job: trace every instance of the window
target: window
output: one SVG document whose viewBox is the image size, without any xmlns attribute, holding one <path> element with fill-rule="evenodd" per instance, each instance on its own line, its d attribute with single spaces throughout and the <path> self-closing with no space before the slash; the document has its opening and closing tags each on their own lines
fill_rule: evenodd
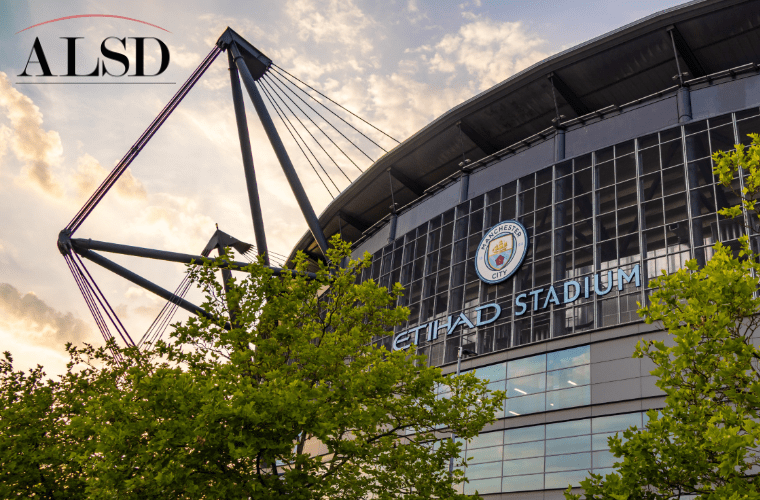
<svg viewBox="0 0 760 500">
<path fill-rule="evenodd" d="M 576 487 L 587 475 L 589 470 L 595 473 L 608 472 L 616 460 L 608 450 L 608 438 L 632 426 L 639 428 L 646 422 L 646 415 L 640 412 L 598 417 L 484 433 L 466 442 L 462 441 L 463 455 L 473 460 L 464 471 L 470 482 L 465 487 L 467 492 L 486 492 L 480 487 L 469 487 L 474 484 L 487 484 L 489 493 L 544 490 L 542 489 L 566 489 L 569 483 Z"/>
</svg>

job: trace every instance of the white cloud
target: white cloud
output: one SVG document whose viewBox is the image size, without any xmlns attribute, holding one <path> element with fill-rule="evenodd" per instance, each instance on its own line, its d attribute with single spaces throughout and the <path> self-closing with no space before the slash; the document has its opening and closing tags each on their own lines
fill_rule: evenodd
<svg viewBox="0 0 760 500">
<path fill-rule="evenodd" d="M 364 54 L 370 52 L 374 46 L 370 36 L 364 33 L 376 24 L 374 20 L 366 14 L 351 0 L 328 0 L 324 1 L 312 0 L 292 0 L 287 3 L 286 12 L 297 27 L 297 32 L 300 39 L 304 41 L 312 41 L 318 43 L 331 43 L 338 44 L 346 50 L 357 49 Z"/>
<path fill-rule="evenodd" d="M 106 176 L 108 172 L 95 158 L 88 154 L 85 154 L 78 158 L 77 172 L 74 177 L 74 182 L 76 187 L 77 195 L 81 198 L 89 197 Z M 131 199 L 144 199 L 146 196 L 146 191 L 142 183 L 133 176 L 132 172 L 128 169 L 121 176 L 114 186 L 115 192 L 124 198 Z"/>
<path fill-rule="evenodd" d="M 86 339 L 91 335 L 92 331 L 86 323 L 69 312 L 63 313 L 50 306 L 33 292 L 23 293 L 9 283 L 0 283 L 0 329 L 10 332 L 17 332 L 17 336 L 31 340 L 36 344 L 52 347 L 59 347 L 66 342 L 78 342 Z"/>
<path fill-rule="evenodd" d="M 454 73 L 461 67 L 476 78 L 476 88 L 484 90 L 539 61 L 548 57 L 547 42 L 536 34 L 528 31 L 521 22 L 500 22 L 484 19 L 463 25 L 456 34 L 446 34 L 434 48 L 434 53 L 428 62 L 430 70 L 435 72 Z"/>
<path fill-rule="evenodd" d="M 3 144 L 7 140 L 16 158 L 24 163 L 24 170 L 19 180 L 31 183 L 48 194 L 59 198 L 63 193 L 62 186 L 53 173 L 54 166 L 58 164 L 62 158 L 63 150 L 59 134 L 54 131 L 45 131 L 42 127 L 43 117 L 38 106 L 33 103 L 31 99 L 12 87 L 6 73 L 0 71 L 0 107 L 4 108 L 5 114 L 12 126 L 9 133 L 7 128 L 3 128 L 0 139 L 4 139 Z"/>
</svg>

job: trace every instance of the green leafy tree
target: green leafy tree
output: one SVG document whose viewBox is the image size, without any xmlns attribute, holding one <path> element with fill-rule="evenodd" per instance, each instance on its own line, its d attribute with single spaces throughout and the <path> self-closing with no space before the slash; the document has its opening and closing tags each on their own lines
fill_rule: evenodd
<svg viewBox="0 0 760 500">
<path fill-rule="evenodd" d="M 175 327 L 170 342 L 158 342 L 154 349 L 68 347 L 72 359 L 67 374 L 59 381 L 46 381 L 40 368 L 27 375 L 13 370 L 9 356 L 0 366 L 2 389 L 0 403 L 0 498 L 18 495 L 43 498 L 339 498 L 465 498 L 452 486 L 463 480 L 462 470 L 448 471 L 450 458 L 460 465 L 460 443 L 448 440 L 450 430 L 467 440 L 493 419 L 505 393 L 489 393 L 484 382 L 470 374 L 450 379 L 408 351 L 389 352 L 372 344 L 374 339 L 405 320 L 409 310 L 394 306 L 403 289 L 398 283 L 390 292 L 369 280 L 357 285 L 357 274 L 371 264 L 369 255 L 344 267 L 322 265 L 313 279 L 307 277 L 304 256 L 295 260 L 297 273 L 276 277 L 260 263 L 251 264 L 243 278 L 229 280 L 226 292 L 218 280 L 219 262 L 191 268 L 191 277 L 203 287 L 208 318 L 195 317 Z M 334 238 L 328 259 L 339 263 L 351 252 L 348 244 Z M 451 387 L 451 397 L 435 396 L 442 383 Z"/>
<path fill-rule="evenodd" d="M 713 257 L 701 269 L 693 259 L 682 270 L 656 278 L 650 304 L 638 311 L 647 323 L 659 323 L 669 334 L 669 342 L 640 340 L 633 357 L 648 358 L 657 366 L 651 373 L 658 377 L 657 385 L 666 395 L 664 408 L 660 412 L 649 410 L 649 419 L 643 429 L 632 428 L 609 439 L 610 450 L 618 460 L 615 472 L 604 476 L 593 474 L 581 484 L 587 499 L 625 500 L 630 499 L 671 499 L 691 495 L 706 499 L 760 499 L 760 456 L 760 353 L 758 349 L 760 321 L 760 299 L 757 295 L 760 268 L 757 255 L 751 252 L 749 237 L 743 236 L 738 251 L 717 243 Z M 736 145 L 736 151 L 714 154 L 714 171 L 723 186 L 731 187 L 741 199 L 741 205 L 720 210 L 719 214 L 742 221 L 752 233 L 758 229 L 758 212 L 755 207 L 760 191 L 760 137 L 753 133 L 751 146 Z M 745 175 L 743 190 L 736 187 L 739 174 Z M 564 493 L 568 500 L 581 498 L 569 489 Z"/>
</svg>

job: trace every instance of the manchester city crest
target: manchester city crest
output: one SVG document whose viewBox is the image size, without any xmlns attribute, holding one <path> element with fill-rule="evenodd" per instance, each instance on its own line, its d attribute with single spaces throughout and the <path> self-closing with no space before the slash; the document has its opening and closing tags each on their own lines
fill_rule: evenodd
<svg viewBox="0 0 760 500">
<path fill-rule="evenodd" d="M 488 231 L 484 236 L 476 251 L 475 265 L 477 273 L 482 281 L 491 284 L 497 283 L 507 279 L 515 272 L 522 262 L 527 251 L 528 239 L 526 230 L 519 222 L 510 220 L 499 223 Z"/>
</svg>

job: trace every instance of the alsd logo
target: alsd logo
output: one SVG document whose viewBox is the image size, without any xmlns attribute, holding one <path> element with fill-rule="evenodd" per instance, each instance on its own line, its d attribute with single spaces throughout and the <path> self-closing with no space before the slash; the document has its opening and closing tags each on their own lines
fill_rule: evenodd
<svg viewBox="0 0 760 500">
<path fill-rule="evenodd" d="M 77 73 L 78 54 L 78 42 L 87 43 L 84 37 L 59 37 L 65 41 L 66 53 L 65 65 L 56 61 L 51 65 L 39 37 L 34 40 L 23 70 L 19 77 L 100 77 L 104 76 L 119 77 L 152 77 L 160 75 L 168 68 L 170 61 L 169 49 L 163 41 L 155 37 L 126 37 L 110 36 L 100 41 L 100 57 L 95 58 L 94 64 L 87 65 L 95 69 L 82 73 Z M 96 15 L 86 15 L 70 16 L 40 23 L 22 30 L 17 33 L 46 24 L 69 19 L 88 17 L 105 17 L 121 19 L 145 24 L 169 32 L 163 28 L 146 22 L 120 16 Z M 146 45 L 151 49 L 159 48 L 160 52 L 160 64 L 146 71 Z M 130 65 L 130 57 L 133 53 L 134 64 Z"/>
</svg>

